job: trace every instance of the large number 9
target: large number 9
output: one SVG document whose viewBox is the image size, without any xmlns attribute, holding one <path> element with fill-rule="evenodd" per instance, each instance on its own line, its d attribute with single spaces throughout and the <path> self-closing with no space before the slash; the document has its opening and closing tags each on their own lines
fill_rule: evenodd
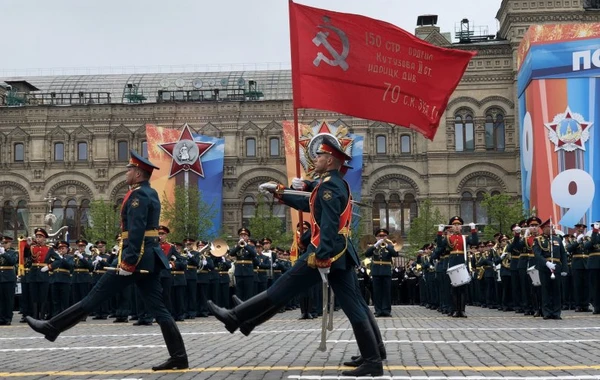
<svg viewBox="0 0 600 380">
<path fill-rule="evenodd" d="M 527 112 L 523 121 L 523 129 L 521 143 L 522 141 L 522 158 L 524 174 L 524 184 L 523 193 L 525 200 L 525 207 L 528 207 L 531 196 L 531 184 L 533 161 L 533 128 L 531 114 Z"/>
<path fill-rule="evenodd" d="M 559 223 L 560 225 L 572 227 L 584 216 L 587 210 L 591 207 L 595 192 L 595 185 L 592 176 L 584 170 L 576 169 L 572 169 L 561 172 L 557 175 L 552 182 L 551 187 L 551 195 L 554 203 L 561 207 L 569 209 L 563 216 Z"/>
</svg>

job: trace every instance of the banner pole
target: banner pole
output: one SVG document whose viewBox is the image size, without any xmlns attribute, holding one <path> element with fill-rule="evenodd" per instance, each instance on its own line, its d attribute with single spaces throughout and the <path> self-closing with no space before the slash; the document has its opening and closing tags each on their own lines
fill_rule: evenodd
<svg viewBox="0 0 600 380">
<path fill-rule="evenodd" d="M 298 112 L 297 108 L 293 106 L 294 128 L 294 134 L 295 154 L 295 158 L 294 156 L 295 161 L 296 177 L 301 178 L 300 160 L 299 157 L 300 152 L 299 145 L 300 147 L 299 140 L 299 131 Z M 298 209 L 299 221 L 300 231 L 302 231 L 303 219 L 303 212 Z"/>
</svg>

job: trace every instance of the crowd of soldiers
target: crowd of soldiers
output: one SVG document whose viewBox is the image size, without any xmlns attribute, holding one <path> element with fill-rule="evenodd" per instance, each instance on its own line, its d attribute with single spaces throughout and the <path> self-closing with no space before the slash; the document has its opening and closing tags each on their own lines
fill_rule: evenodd
<svg viewBox="0 0 600 380">
<path fill-rule="evenodd" d="M 210 242 L 188 238 L 181 243 L 168 242 L 169 227 L 160 225 L 158 232 L 160 247 L 170 263 L 170 269 L 159 273 L 165 304 L 176 321 L 208 317 L 210 313 L 206 303 L 210 300 L 223 307 L 229 307 L 232 298 L 243 301 L 264 290 L 292 265 L 289 259 L 290 252 L 277 247 L 271 248 L 271 238 L 251 239 L 249 229 L 241 228 L 238 232 L 240 239 L 234 247 L 217 248 Z M 49 237 L 45 229 L 37 228 L 34 232 L 34 237 L 25 239 L 23 250 L 24 268 L 20 280 L 21 296 L 19 300 L 19 309 L 22 316 L 20 322 L 24 323 L 26 316 L 48 320 L 85 297 L 102 275 L 117 268 L 120 235 L 115 236 L 116 244 L 109 250 L 106 240 L 97 240 L 93 244 L 83 239 L 76 240 L 74 248 L 66 241 L 47 242 Z M 109 301 L 99 305 L 91 315 L 96 320 L 114 319 L 113 323 L 125 323 L 134 321 L 133 325 L 152 325 L 153 317 L 148 311 L 136 285 L 132 285 L 116 293 Z M 0 325 L 12 324 L 19 268 L 19 255 L 17 247 L 13 247 L 13 238 L 4 236 L 0 249 Z M 290 305 L 289 310 L 297 305 Z"/>
</svg>

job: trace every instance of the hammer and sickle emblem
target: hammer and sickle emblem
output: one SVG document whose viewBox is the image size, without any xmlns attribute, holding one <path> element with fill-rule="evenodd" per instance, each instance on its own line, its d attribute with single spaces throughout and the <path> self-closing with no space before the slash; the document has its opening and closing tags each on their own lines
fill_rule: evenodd
<svg viewBox="0 0 600 380">
<path fill-rule="evenodd" d="M 331 30 L 336 33 L 342 42 L 342 51 L 340 54 L 328 41 L 329 32 L 319 31 L 312 41 L 317 47 L 323 45 L 332 57 L 334 59 L 330 59 L 321 52 L 318 53 L 313 63 L 317 68 L 322 60 L 323 61 L 332 66 L 339 66 L 344 72 L 350 67 L 346 61 L 349 51 L 349 41 L 345 33 L 340 29 L 330 25 L 320 25 L 319 28 L 323 28 Z"/>
</svg>

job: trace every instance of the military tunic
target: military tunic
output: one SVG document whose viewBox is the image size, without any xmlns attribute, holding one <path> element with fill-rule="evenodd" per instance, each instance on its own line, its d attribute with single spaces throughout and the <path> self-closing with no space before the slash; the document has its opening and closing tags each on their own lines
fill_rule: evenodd
<svg viewBox="0 0 600 380">
<path fill-rule="evenodd" d="M 373 246 L 369 247 L 365 253 L 365 257 L 372 258 L 371 265 L 371 273 L 373 284 L 373 298 L 376 317 L 387 317 L 391 316 L 391 289 L 392 267 L 392 257 L 398 257 L 398 252 L 395 251 L 392 244 L 387 244 L 384 248 L 378 249 Z"/>
<path fill-rule="evenodd" d="M 15 296 L 15 289 L 17 278 L 15 270 L 15 266 L 18 262 L 18 252 L 11 248 L 0 254 L 0 325 L 10 325 L 12 321 Z"/>
<path fill-rule="evenodd" d="M 536 238 L 533 247 L 533 252 L 537 261 L 536 266 L 539 272 L 541 284 L 541 296 L 542 314 L 545 319 L 561 319 L 561 282 L 559 277 L 567 265 L 566 251 L 561 239 L 555 235 L 550 238 L 544 235 Z M 551 278 L 552 272 L 546 265 L 547 261 L 556 265 L 554 270 L 555 278 Z"/>
</svg>

